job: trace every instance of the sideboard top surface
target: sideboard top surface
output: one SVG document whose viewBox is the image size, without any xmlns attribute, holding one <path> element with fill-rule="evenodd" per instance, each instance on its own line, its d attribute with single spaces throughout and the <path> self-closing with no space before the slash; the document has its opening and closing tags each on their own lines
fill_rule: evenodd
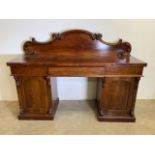
<svg viewBox="0 0 155 155">
<path fill-rule="evenodd" d="M 117 62 L 113 62 L 109 60 L 102 59 L 101 57 L 99 58 L 94 59 L 74 58 L 59 58 L 61 57 L 55 58 L 46 59 L 40 58 L 28 58 L 23 55 L 22 55 L 20 56 L 19 56 L 13 60 L 7 63 L 7 65 L 11 66 L 14 65 L 34 65 L 38 66 L 42 65 L 53 66 L 86 66 L 100 66 L 116 64 L 121 65 L 140 65 L 144 66 L 148 65 L 144 62 L 134 57 L 130 56 L 128 62 L 122 60 L 122 61 Z"/>
</svg>

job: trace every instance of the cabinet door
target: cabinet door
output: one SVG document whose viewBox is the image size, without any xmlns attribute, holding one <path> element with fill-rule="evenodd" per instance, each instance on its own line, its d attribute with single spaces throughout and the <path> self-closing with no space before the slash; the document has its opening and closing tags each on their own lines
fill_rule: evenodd
<svg viewBox="0 0 155 155">
<path fill-rule="evenodd" d="M 48 85 L 49 83 L 47 79 L 43 77 L 18 77 L 17 84 L 18 93 L 20 105 L 21 108 L 23 113 L 42 114 L 48 113 L 49 108 L 51 103 L 51 93 L 49 85 Z"/>
<path fill-rule="evenodd" d="M 103 81 L 102 90 L 101 101 L 100 105 L 103 112 L 104 113 L 106 114 L 111 113 L 117 115 L 121 115 L 128 114 L 129 112 L 132 108 L 133 104 L 134 88 L 134 78 L 120 77 L 110 77 L 108 78 L 104 78 Z"/>
</svg>

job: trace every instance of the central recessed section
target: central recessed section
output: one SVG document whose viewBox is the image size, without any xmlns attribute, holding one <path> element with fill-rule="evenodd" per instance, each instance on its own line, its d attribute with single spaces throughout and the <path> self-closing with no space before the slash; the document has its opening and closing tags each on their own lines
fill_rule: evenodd
<svg viewBox="0 0 155 155">
<path fill-rule="evenodd" d="M 97 78 L 93 78 L 79 77 L 57 77 L 57 79 L 58 95 L 60 100 L 92 100 L 96 98 L 96 92 L 97 82 Z"/>
</svg>

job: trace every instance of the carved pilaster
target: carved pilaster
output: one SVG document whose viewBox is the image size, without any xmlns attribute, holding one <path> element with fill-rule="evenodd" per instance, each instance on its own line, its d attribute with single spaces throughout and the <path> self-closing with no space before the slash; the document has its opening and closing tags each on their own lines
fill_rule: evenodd
<svg viewBox="0 0 155 155">
<path fill-rule="evenodd" d="M 47 82 L 48 87 L 51 91 L 51 81 L 50 76 L 45 76 L 44 78 Z M 52 103 L 49 105 L 48 114 L 52 114 L 53 112 L 53 107 Z M 50 90 L 49 92 L 49 96 L 52 96 L 51 95 Z M 50 97 L 50 98 L 51 98 L 52 97 Z"/>
<path fill-rule="evenodd" d="M 135 85 L 134 86 L 136 90 L 137 90 L 139 82 L 139 81 L 141 77 L 135 77 Z"/>
<path fill-rule="evenodd" d="M 19 94 L 21 93 L 21 87 L 20 89 L 21 85 L 21 81 L 20 77 L 16 76 L 14 76 L 14 77 L 16 84 L 17 89 L 19 97 L 19 104 L 20 102 L 19 106 L 19 110 L 20 114 L 23 114 L 24 113 L 24 109 L 22 104 L 21 97 Z"/>
<path fill-rule="evenodd" d="M 104 77 L 102 77 L 101 81 L 102 89 L 104 86 L 104 81 L 105 81 Z"/>
<path fill-rule="evenodd" d="M 136 99 L 137 92 L 139 81 L 141 77 L 135 77 L 134 90 L 135 92 L 132 94 L 134 95 L 133 100 L 133 106 L 131 110 L 130 111 L 130 115 L 134 117 L 134 110 Z"/>
<path fill-rule="evenodd" d="M 15 82 L 16 82 L 16 86 L 19 87 L 20 85 L 20 81 L 18 77 L 16 76 L 14 76 Z"/>
<path fill-rule="evenodd" d="M 45 76 L 44 79 L 48 81 L 47 82 L 48 86 L 51 86 L 51 83 L 50 76 Z"/>
</svg>

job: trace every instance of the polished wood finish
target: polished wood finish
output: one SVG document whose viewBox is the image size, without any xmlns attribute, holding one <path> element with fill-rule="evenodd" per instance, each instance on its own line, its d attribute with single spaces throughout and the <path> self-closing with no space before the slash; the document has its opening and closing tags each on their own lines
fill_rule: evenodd
<svg viewBox="0 0 155 155">
<path fill-rule="evenodd" d="M 136 96 L 137 89 L 139 78 L 137 77 L 110 77 L 106 78 L 100 78 L 98 82 L 100 85 L 98 86 L 99 92 L 97 93 L 101 94 L 98 98 L 98 103 L 97 101 L 98 107 L 98 111 L 99 111 L 98 115 L 98 119 L 102 121 L 122 121 L 127 120 L 133 122 L 131 121 L 135 121 L 134 111 L 134 107 Z"/>
<path fill-rule="evenodd" d="M 25 54 L 12 61 L 7 63 L 11 69 L 11 74 L 15 77 L 19 100 L 20 106 L 20 110 L 19 119 L 53 119 L 58 105 L 58 99 L 56 81 L 56 77 L 60 76 L 61 77 L 65 76 L 76 77 L 74 76 L 83 77 L 97 77 L 98 81 L 96 105 L 98 110 L 98 120 L 103 121 L 124 121 L 131 122 L 135 121 L 134 111 L 138 82 L 143 73 L 143 69 L 146 63 L 131 56 L 131 47 L 130 43 L 121 41 L 121 39 L 115 43 L 108 43 L 102 40 L 102 35 L 97 33 L 93 33 L 83 30 L 72 30 L 61 33 L 54 33 L 51 40 L 47 42 L 38 42 L 33 37 L 31 41 L 24 42 L 23 48 Z"/>
<path fill-rule="evenodd" d="M 20 112 L 19 119 L 32 119 L 30 118 L 37 119 L 53 119 L 57 106 L 58 102 L 56 86 L 55 80 L 54 78 L 50 79 L 50 77 L 44 77 L 34 76 L 36 77 L 28 76 L 17 76 L 15 77 L 20 106 Z M 52 82 L 52 88 L 51 85 L 51 80 Z"/>
</svg>

